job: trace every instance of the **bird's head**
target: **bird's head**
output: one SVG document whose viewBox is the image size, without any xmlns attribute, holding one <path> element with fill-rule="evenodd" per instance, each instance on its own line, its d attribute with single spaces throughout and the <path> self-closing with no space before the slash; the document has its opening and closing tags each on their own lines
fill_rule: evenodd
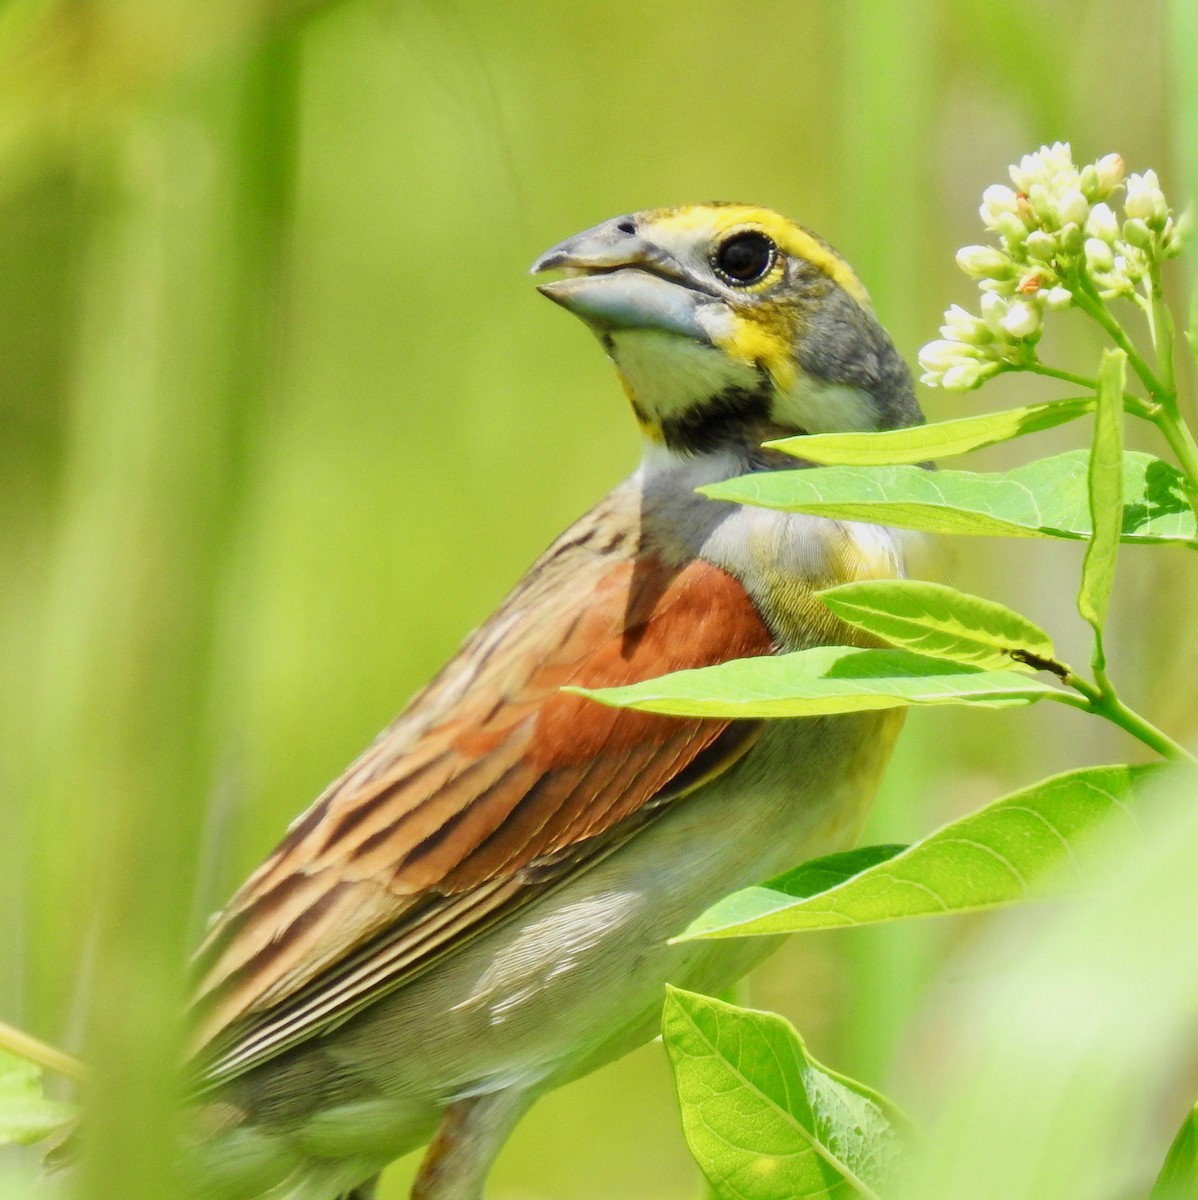
<svg viewBox="0 0 1198 1200">
<path fill-rule="evenodd" d="M 559 243 L 535 261 L 532 272 L 564 271 L 566 278 L 540 285 L 541 292 L 579 316 L 597 334 L 615 365 L 646 437 L 677 453 L 691 454 L 756 447 L 765 438 L 801 433 L 887 429 L 921 422 L 909 371 L 872 311 L 867 293 L 849 265 L 819 237 L 771 210 L 743 204 L 716 203 L 649 210 L 612 219 Z"/>
</svg>

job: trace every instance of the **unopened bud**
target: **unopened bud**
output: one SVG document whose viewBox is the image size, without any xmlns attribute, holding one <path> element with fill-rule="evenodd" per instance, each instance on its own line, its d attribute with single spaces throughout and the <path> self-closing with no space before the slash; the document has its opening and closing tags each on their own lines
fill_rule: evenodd
<svg viewBox="0 0 1198 1200">
<path fill-rule="evenodd" d="M 1035 304 L 1025 301 L 1018 301 L 1012 304 L 1000 323 L 1003 330 L 1008 336 L 1017 339 L 1024 339 L 1036 333 L 1041 327 L 1041 316 L 1039 308 Z"/>
<path fill-rule="evenodd" d="M 1028 227 L 1020 215 L 1014 212 L 1003 212 L 996 218 L 995 229 L 1011 246 L 1016 247 L 1024 243 L 1028 235 Z"/>
<path fill-rule="evenodd" d="M 1094 164 L 1097 172 L 1100 195 L 1103 199 L 1122 182 L 1125 174 L 1125 166 L 1124 161 L 1118 153 L 1110 153 L 1103 156 Z"/>
<path fill-rule="evenodd" d="M 1005 336 L 1002 322 L 1008 310 L 1010 302 L 1003 297 L 992 292 L 986 292 L 981 295 L 980 306 L 982 319 L 990 330 L 997 336 Z"/>
<path fill-rule="evenodd" d="M 941 386 L 948 390 L 959 391 L 971 390 L 979 385 L 983 380 L 983 365 L 979 362 L 966 362 L 954 366 L 947 370 L 940 381 Z"/>
<path fill-rule="evenodd" d="M 1127 193 L 1124 203 L 1124 208 L 1128 217 L 1142 220 L 1151 228 L 1159 232 L 1163 229 L 1169 214 L 1167 202 L 1159 186 L 1159 182 L 1155 171 L 1147 170 L 1142 175 L 1132 174 L 1127 180 Z"/>
<path fill-rule="evenodd" d="M 1061 223 L 1073 222 L 1083 226 L 1090 212 L 1090 204 L 1079 189 L 1069 189 L 1057 200 L 1057 208 Z"/>
<path fill-rule="evenodd" d="M 1099 238 L 1089 238 L 1085 241 L 1084 248 L 1087 267 L 1091 272 L 1102 273 L 1109 272 L 1115 266 L 1115 258 L 1110 244 Z"/>
<path fill-rule="evenodd" d="M 980 214 L 988 229 L 997 229 L 999 218 L 1005 214 L 1015 214 L 1017 205 L 1016 194 L 1012 189 L 1003 185 L 990 185 L 983 193 L 983 202 L 980 209 Z"/>
<path fill-rule="evenodd" d="M 1107 204 L 1100 202 L 1094 205 L 1085 224 L 1085 231 L 1088 236 L 1102 239 L 1110 244 L 1119 236 L 1118 223 L 1114 213 Z"/>
<path fill-rule="evenodd" d="M 1080 253 L 1084 242 L 1084 233 L 1082 227 L 1075 223 L 1070 222 L 1062 227 L 1058 234 L 1058 242 L 1063 252 L 1072 255 Z"/>
<path fill-rule="evenodd" d="M 1048 290 L 1045 294 L 1044 301 L 1047 308 L 1053 311 L 1060 311 L 1069 307 L 1073 302 L 1072 293 L 1066 288 L 1062 286 L 1057 286 Z"/>
<path fill-rule="evenodd" d="M 994 247 L 977 245 L 963 247 L 956 255 L 956 261 L 962 270 L 975 279 L 992 278 L 1009 278 L 1014 269 L 1012 262 L 1005 253 Z"/>
<path fill-rule="evenodd" d="M 993 340 L 993 335 L 982 320 L 955 303 L 945 314 L 945 323 L 939 328 L 944 339 L 972 345 L 983 345 Z"/>
<path fill-rule="evenodd" d="M 1057 199 L 1047 187 L 1039 183 L 1033 183 L 1028 191 L 1027 199 L 1035 219 L 1034 224 L 1043 224 L 1055 227 L 1060 222 Z"/>
<path fill-rule="evenodd" d="M 945 339 L 929 342 L 920 349 L 918 360 L 924 371 L 942 373 L 969 357 L 969 351 L 963 351 L 962 345 L 955 341 Z"/>
<path fill-rule="evenodd" d="M 1149 249 L 1153 243 L 1153 233 L 1145 221 L 1138 218 L 1130 218 L 1123 223 L 1123 238 L 1130 245 L 1140 249 Z"/>
<path fill-rule="evenodd" d="M 1055 237 L 1051 234 L 1042 230 L 1035 230 L 1027 236 L 1026 247 L 1028 255 L 1034 259 L 1043 262 L 1050 262 L 1056 254 L 1057 244 Z"/>
</svg>

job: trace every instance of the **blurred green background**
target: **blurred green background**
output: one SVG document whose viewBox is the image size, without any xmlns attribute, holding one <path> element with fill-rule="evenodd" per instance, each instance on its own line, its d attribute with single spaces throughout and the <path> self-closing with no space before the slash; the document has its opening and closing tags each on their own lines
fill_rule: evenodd
<svg viewBox="0 0 1198 1200">
<path fill-rule="evenodd" d="M 637 437 L 609 368 L 585 329 L 539 297 L 523 273 L 538 251 L 610 215 L 662 204 L 730 197 L 775 206 L 821 232 L 854 263 L 910 362 L 950 301 L 973 302 L 952 253 L 978 237 L 979 192 L 1041 141 L 1070 140 L 1081 161 L 1118 149 L 1134 171 L 1154 165 L 1177 202 L 1195 169 L 1194 21 L 1184 0 L 790 0 L 665 2 L 422 0 L 5 0 L 0 26 L 0 1017 L 86 1055 L 94 1067 L 96 1151 L 84 1172 L 88 1197 L 169 1196 L 167 1109 L 182 993 L 178 967 L 212 912 L 305 805 L 428 678 L 554 535 L 636 464 Z M 494 1172 L 495 1199 L 697 1196 L 661 1048 L 654 1046 L 543 1101 L 522 1124 Z M 752 1002 L 788 1013 L 824 1060 L 898 1093 L 925 986 L 969 927 L 948 924 L 815 936 L 785 949 L 752 983 Z M 1066 711 L 913 718 L 868 836 L 900 841 L 1046 771 L 1135 754 L 1108 727 Z M 1131 552 L 1122 561 L 1112 663 L 1124 694 L 1183 740 L 1194 733 L 1194 646 L 1174 645 L 1198 595 L 1174 556 Z M 1088 654 L 1072 598 L 1080 552 L 1054 544 L 956 541 L 948 550 L 948 579 L 1018 606 L 1055 632 L 1066 659 Z M 922 392 L 931 418 L 1059 395 L 1039 380 L 999 380 L 982 399 Z M 1060 362 L 1090 364 L 1099 344 L 1067 318 L 1049 344 Z M 980 455 L 977 466 L 1006 466 L 1030 453 L 1025 442 Z M 401 1197 L 415 1164 L 392 1170 L 384 1196 Z M 1045 454 L 1077 440 L 1068 427 L 1032 445 Z"/>
</svg>

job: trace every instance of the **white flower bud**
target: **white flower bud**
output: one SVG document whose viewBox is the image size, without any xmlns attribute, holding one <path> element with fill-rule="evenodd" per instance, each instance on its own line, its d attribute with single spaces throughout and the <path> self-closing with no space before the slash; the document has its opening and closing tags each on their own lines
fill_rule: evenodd
<svg viewBox="0 0 1198 1200">
<path fill-rule="evenodd" d="M 955 303 L 945 314 L 945 322 L 940 328 L 941 336 L 951 341 L 973 345 L 983 345 L 993 340 L 993 335 L 982 320 Z"/>
<path fill-rule="evenodd" d="M 1110 244 L 1102 239 L 1093 237 L 1086 240 L 1084 246 L 1087 268 L 1093 273 L 1102 273 L 1111 271 L 1115 264 L 1115 258 Z"/>
<path fill-rule="evenodd" d="M 1081 252 L 1084 240 L 1084 235 L 1081 226 L 1071 222 L 1062 227 L 1058 234 L 1058 240 L 1062 251 L 1067 254 L 1076 254 Z"/>
<path fill-rule="evenodd" d="M 1003 331 L 1013 339 L 1024 339 L 1038 332 L 1041 326 L 1041 314 L 1038 306 L 1027 301 L 1016 301 L 1010 307 L 1000 323 Z"/>
<path fill-rule="evenodd" d="M 1007 299 L 993 292 L 985 292 L 981 297 L 980 304 L 982 319 L 988 328 L 996 335 L 1002 337 L 1006 336 L 1002 324 L 1010 303 Z"/>
<path fill-rule="evenodd" d="M 1028 201 L 1035 216 L 1040 223 L 1055 226 L 1059 223 L 1059 212 L 1056 198 L 1045 185 L 1036 182 L 1028 189 Z"/>
<path fill-rule="evenodd" d="M 942 373 L 970 358 L 971 351 L 963 347 L 959 342 L 945 339 L 929 342 L 921 348 L 918 358 L 919 364 L 927 373 Z"/>
<path fill-rule="evenodd" d="M 1164 257 L 1172 257 L 1182 252 L 1184 243 L 1188 240 L 1194 221 L 1194 212 L 1192 207 L 1187 207 L 1176 219 L 1170 218 L 1166 223 L 1162 236 L 1162 253 Z"/>
<path fill-rule="evenodd" d="M 1035 154 L 1023 156 L 1020 163 L 1010 168 L 1010 175 L 1018 190 L 1029 193 L 1034 183 L 1049 186 L 1077 186 L 1078 173 L 1072 162 L 1071 148 L 1068 143 L 1057 142 L 1051 147 L 1043 146 Z"/>
<path fill-rule="evenodd" d="M 999 218 L 1005 214 L 1015 214 L 1017 210 L 1017 197 L 1013 190 L 1003 185 L 990 185 L 983 193 L 983 202 L 979 211 L 982 219 L 988 229 L 997 230 Z"/>
<path fill-rule="evenodd" d="M 1169 214 L 1168 205 L 1159 184 L 1155 171 L 1149 170 L 1140 175 L 1132 174 L 1127 181 L 1127 192 L 1123 207 L 1128 217 L 1144 221 L 1149 227 L 1159 232 L 1163 229 Z"/>
<path fill-rule="evenodd" d="M 948 390 L 959 391 L 967 391 L 979 386 L 983 379 L 983 365 L 979 362 L 968 362 L 956 365 L 946 371 L 940 381 L 940 385 Z"/>
<path fill-rule="evenodd" d="M 1123 223 L 1123 238 L 1129 245 L 1141 249 L 1149 249 L 1153 242 L 1153 234 L 1146 222 L 1138 218 L 1130 218 Z"/>
<path fill-rule="evenodd" d="M 1085 233 L 1092 238 L 1099 238 L 1112 244 L 1119 234 L 1118 222 L 1112 209 L 1106 203 L 1100 202 L 1092 207 L 1089 217 L 1085 223 Z"/>
<path fill-rule="evenodd" d="M 1077 187 L 1066 191 L 1057 199 L 1057 206 L 1059 217 L 1062 223 L 1072 222 L 1083 226 L 1090 212 L 1090 205 L 1083 193 Z"/>
<path fill-rule="evenodd" d="M 1004 252 L 994 247 L 979 245 L 963 247 L 956 255 L 956 261 L 962 270 L 975 279 L 992 278 L 1008 278 L 1013 272 L 1013 264 Z"/>
<path fill-rule="evenodd" d="M 1110 194 L 1123 180 L 1125 172 L 1125 166 L 1124 161 L 1118 153 L 1110 153 L 1103 156 L 1094 164 L 1098 177 L 1099 195 L 1104 197 Z"/>
<path fill-rule="evenodd" d="M 1031 257 L 1042 262 L 1050 262 L 1055 256 L 1057 249 L 1057 242 L 1053 235 L 1042 230 L 1036 230 L 1028 235 L 1026 243 L 1027 254 Z"/>
<path fill-rule="evenodd" d="M 1063 286 L 1057 286 L 1048 290 L 1045 294 L 1044 300 L 1047 308 L 1052 311 L 1060 311 L 1069 307 L 1073 301 L 1072 293 Z"/>
<path fill-rule="evenodd" d="M 1010 246 L 1017 247 L 1025 241 L 1028 235 L 1028 227 L 1017 212 L 1003 212 L 996 218 L 995 229 Z"/>
</svg>

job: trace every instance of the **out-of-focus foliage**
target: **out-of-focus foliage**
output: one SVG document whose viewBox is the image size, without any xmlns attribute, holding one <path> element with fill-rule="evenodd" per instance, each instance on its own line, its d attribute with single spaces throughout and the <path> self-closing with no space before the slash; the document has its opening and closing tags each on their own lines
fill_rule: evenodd
<svg viewBox="0 0 1198 1200">
<path fill-rule="evenodd" d="M 172 1195 L 169 1121 L 183 960 L 207 917 L 292 818 L 429 676 L 548 540 L 636 461 L 635 430 L 598 348 L 521 277 L 536 252 L 583 225 L 638 207 L 726 196 L 771 204 L 811 224 L 853 260 L 907 358 L 933 333 L 946 300 L 965 295 L 951 256 L 972 234 L 977 192 L 1024 149 L 1062 136 L 1087 158 L 1118 146 L 1134 169 L 1157 164 L 1174 193 L 1198 178 L 1192 60 L 1198 29 L 1184 0 L 1064 0 L 998 5 L 986 0 L 919 0 L 896 6 L 801 0 L 496 5 L 478 0 L 218 0 L 10 0 L 0 11 L 0 971 L 0 1016 L 85 1054 L 93 1069 L 94 1135 L 84 1177 L 89 1197 Z M 521 1126 L 495 1172 L 495 1196 L 691 1196 L 695 1188 L 660 1047 L 547 1099 Z M 818 1055 L 878 1084 L 954 935 L 943 927 L 834 934 L 788 948 L 761 976 L 754 999 L 798 1019 Z M 1054 706 L 1037 714 L 929 715 L 911 721 L 869 837 L 909 840 L 981 800 L 1055 769 L 1114 758 L 1111 730 Z M 1141 560 L 1128 548 L 1116 584 L 1110 641 L 1136 705 L 1183 738 L 1193 728 L 1196 649 L 1188 630 L 1195 583 L 1172 554 Z M 1084 658 L 1085 634 L 1059 570 L 1061 545 L 961 543 L 953 547 L 953 583 L 1005 601 L 1055 632 L 1064 659 Z M 937 1019 L 968 1041 L 984 1005 L 970 992 Z M 990 385 L 992 396 L 1027 405 L 1052 393 L 1023 378 Z M 931 416 L 964 416 L 973 400 L 923 394 Z M 1158 1163 L 1178 1121 L 1165 1112 L 1147 1135 Z M 984 465 L 1005 470 L 1019 458 L 996 446 Z M 401 1196 L 408 1163 L 391 1172 L 384 1195 Z M 1138 614 L 1161 594 L 1173 600 L 1148 624 Z M 1090 337 L 1063 318 L 1052 338 Z M 1047 431 L 1045 451 L 1070 444 L 1066 431 Z"/>
</svg>

